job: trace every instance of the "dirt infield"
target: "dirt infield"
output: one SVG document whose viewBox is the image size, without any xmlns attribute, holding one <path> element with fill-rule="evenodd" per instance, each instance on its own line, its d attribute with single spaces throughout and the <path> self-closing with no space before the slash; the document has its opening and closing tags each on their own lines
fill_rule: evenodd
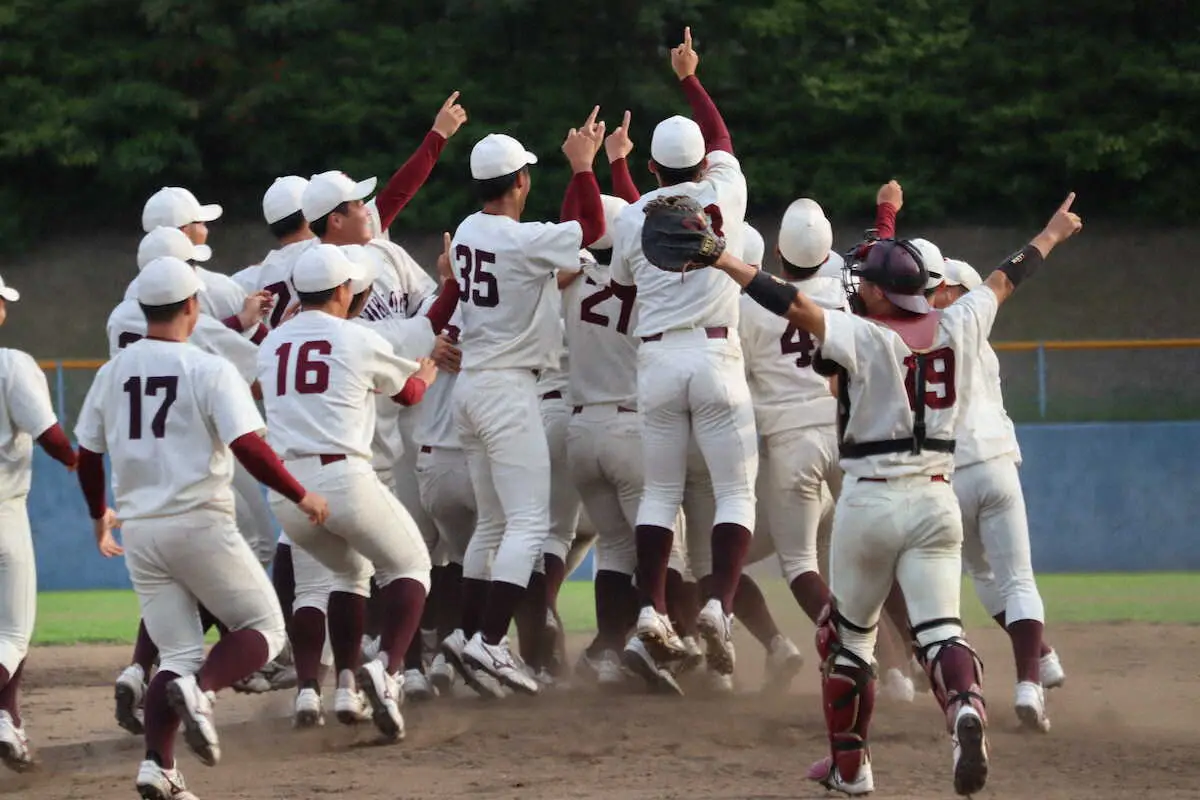
<svg viewBox="0 0 1200 800">
<path fill-rule="evenodd" d="M 496 705 L 464 698 L 406 710 L 409 734 L 404 744 L 385 748 L 368 746 L 369 732 L 345 730 L 333 722 L 324 730 L 296 735 L 289 727 L 290 692 L 257 698 L 223 693 L 217 707 L 224 757 L 217 769 L 201 767 L 180 742 L 180 763 L 192 789 L 204 800 L 316 798 L 343 794 L 357 798 L 611 798 L 818 798 L 828 793 L 803 781 L 804 768 L 825 751 L 814 667 L 809 663 L 787 699 L 768 699 L 749 692 L 735 698 L 602 696 L 588 689 Z M 1018 733 L 1011 706 L 1013 671 L 1006 640 L 998 629 L 973 632 L 988 667 L 993 772 L 982 798 L 1179 798 L 1200 796 L 1200 735 L 1195 722 L 1200 704 L 1194 681 L 1194 654 L 1200 646 L 1200 628 L 1136 625 L 1057 627 L 1050 638 L 1062 654 L 1069 682 L 1049 696 L 1053 731 L 1047 736 Z M 40 772 L 26 777 L 0 773 L 0 794 L 29 800 L 134 798 L 133 783 L 142 743 L 117 729 L 111 715 L 111 682 L 129 654 L 125 647 L 36 648 L 27 667 L 26 725 L 42 760 Z M 901 798 L 953 797 L 949 776 L 950 749 L 934 701 L 925 693 L 910 708 L 880 704 L 873 729 L 876 797 Z M 762 667 L 761 647 L 741 637 L 738 669 L 749 691 L 756 686 Z M 788 625 L 809 654 L 809 627 Z"/>
</svg>

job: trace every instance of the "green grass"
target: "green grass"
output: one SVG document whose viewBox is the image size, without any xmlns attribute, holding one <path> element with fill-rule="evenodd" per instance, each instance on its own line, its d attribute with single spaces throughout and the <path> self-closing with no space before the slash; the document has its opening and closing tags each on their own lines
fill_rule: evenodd
<svg viewBox="0 0 1200 800">
<path fill-rule="evenodd" d="M 1039 575 L 1039 583 L 1051 623 L 1099 623 L 1129 621 L 1163 624 L 1200 624 L 1200 573 L 1133 573 L 1129 574 Z M 33 642 L 38 645 L 92 643 L 131 643 L 137 630 L 138 604 L 132 591 L 49 592 L 39 595 L 38 617 Z M 565 584 L 560 601 L 560 613 L 569 632 L 586 632 L 595 629 L 591 583 L 574 581 Z M 780 579 L 762 582 L 772 607 L 784 620 L 795 619 L 798 612 L 787 588 Z M 963 582 L 963 611 L 969 625 L 980 626 L 988 621 L 968 581 Z"/>
</svg>

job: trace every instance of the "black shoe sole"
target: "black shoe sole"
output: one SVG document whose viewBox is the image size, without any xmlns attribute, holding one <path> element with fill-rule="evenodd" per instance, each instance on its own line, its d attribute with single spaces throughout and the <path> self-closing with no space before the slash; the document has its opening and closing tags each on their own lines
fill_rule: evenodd
<svg viewBox="0 0 1200 800">
<path fill-rule="evenodd" d="M 185 742 L 201 762 L 207 766 L 215 766 L 220 760 L 219 746 L 209 742 L 189 712 L 181 688 L 173 682 L 167 686 L 167 697 L 169 705 L 179 718 L 182 725 Z"/>
<path fill-rule="evenodd" d="M 486 673 L 499 682 L 513 691 L 528 696 L 535 696 L 539 694 L 539 690 L 535 688 L 532 689 L 528 686 L 492 671 L 484 666 L 482 663 L 467 654 L 464 654 L 464 661 L 468 662 L 469 666 Z"/>
<path fill-rule="evenodd" d="M 684 696 L 683 689 L 672 675 L 664 670 L 655 668 L 635 653 L 623 650 L 620 657 L 624 667 L 640 677 L 646 682 L 651 690 L 657 693 Z"/>
<path fill-rule="evenodd" d="M 372 710 L 372 720 L 379 731 L 388 739 L 394 741 L 401 741 L 405 735 L 405 731 L 388 712 L 384 698 L 380 695 L 368 670 L 365 666 L 359 668 L 356 676 L 359 684 Z"/>
<path fill-rule="evenodd" d="M 960 756 L 954 772 L 954 786 L 956 793 L 962 796 L 972 796 L 984 788 L 988 773 L 988 764 L 984 744 L 985 736 L 982 720 L 974 716 L 963 716 L 956 725 L 956 734 L 960 749 Z"/>
<path fill-rule="evenodd" d="M 118 724 L 121 728 L 133 735 L 141 736 L 145 732 L 143 722 L 136 717 L 137 703 L 136 697 L 132 689 L 123 685 L 116 685 L 114 693 L 116 708 L 115 717 Z"/>
</svg>

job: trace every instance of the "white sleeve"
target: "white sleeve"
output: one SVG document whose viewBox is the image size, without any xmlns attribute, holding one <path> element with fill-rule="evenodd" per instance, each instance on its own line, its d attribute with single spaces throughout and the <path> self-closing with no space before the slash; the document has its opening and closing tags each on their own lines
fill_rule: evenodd
<svg viewBox="0 0 1200 800">
<path fill-rule="evenodd" d="M 362 349 L 362 356 L 366 362 L 368 381 L 374 390 L 387 397 L 392 397 L 402 390 L 409 377 L 419 369 L 419 365 L 414 361 L 399 356 L 385 339 L 374 331 L 363 328 L 362 332 L 364 341 Z"/>
<path fill-rule="evenodd" d="M 961 336 L 978 344 L 988 340 L 998 312 L 999 302 L 994 292 L 986 284 L 966 293 L 966 294 L 943 311 L 943 320 L 961 332 Z"/>
<path fill-rule="evenodd" d="M 728 238 L 735 238 L 741 242 L 741 225 L 744 220 L 748 198 L 747 182 L 737 158 L 731 154 L 723 151 L 713 151 L 706 156 L 707 165 L 703 180 L 711 184 L 715 192 L 718 206 L 722 212 L 723 234 Z"/>
<path fill-rule="evenodd" d="M 265 431 L 266 426 L 249 390 L 249 386 L 231 362 L 219 359 L 211 362 L 207 375 L 205 404 L 219 439 L 226 445 L 247 434 Z"/>
<path fill-rule="evenodd" d="M 400 318 L 392 317 L 377 321 L 368 322 L 367 327 L 381 336 L 393 349 L 396 355 L 408 359 L 428 357 L 434 348 L 436 336 L 427 318 L 423 315 L 410 318 Z"/>
<path fill-rule="evenodd" d="M 79 446 L 95 453 L 106 453 L 106 435 L 102 405 L 104 400 L 104 388 L 107 384 L 107 377 L 112 361 L 98 370 L 89 389 L 77 418 L 74 433 Z"/>
<path fill-rule="evenodd" d="M 862 326 L 870 325 L 854 315 L 835 310 L 824 309 L 825 327 L 825 335 L 821 345 L 822 357 L 833 361 L 844 368 L 852 375 L 857 372 L 857 338 Z"/>
<path fill-rule="evenodd" d="M 10 418 L 18 430 L 28 433 L 35 439 L 57 422 L 52 404 L 45 374 L 29 354 L 18 351 L 11 351 L 12 374 L 6 376 L 5 400 Z"/>
<path fill-rule="evenodd" d="M 235 332 L 211 317 L 202 316 L 190 339 L 191 343 L 208 353 L 224 358 L 232 364 L 246 383 L 251 384 L 257 379 L 258 367 L 258 346 L 241 334 Z"/>
<path fill-rule="evenodd" d="M 609 283 L 616 283 L 627 286 L 635 286 L 635 281 L 628 258 L 629 246 L 625 241 L 627 237 L 622 234 L 622 227 L 617 219 L 614 223 L 614 229 L 612 237 L 614 243 L 609 271 Z"/>
<path fill-rule="evenodd" d="M 577 269 L 583 234 L 581 224 L 575 220 L 561 223 L 526 223 L 521 226 L 526 261 L 539 273 L 548 273 L 560 269 Z"/>
</svg>

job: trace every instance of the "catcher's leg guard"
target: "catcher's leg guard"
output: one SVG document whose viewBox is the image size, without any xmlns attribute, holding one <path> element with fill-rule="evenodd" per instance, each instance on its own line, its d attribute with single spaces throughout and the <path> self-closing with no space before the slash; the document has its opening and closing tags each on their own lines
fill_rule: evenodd
<svg viewBox="0 0 1200 800">
<path fill-rule="evenodd" d="M 847 783 L 856 781 L 863 766 L 869 760 L 868 729 L 875 702 L 875 670 L 873 665 L 842 645 L 842 629 L 869 636 L 875 628 L 862 628 L 846 621 L 838 612 L 832 598 L 818 617 L 816 631 L 816 649 L 822 661 L 821 676 L 823 703 L 833 762 L 839 776 Z"/>
<path fill-rule="evenodd" d="M 929 620 L 912 627 L 913 643 L 917 656 L 929 679 L 931 688 L 946 716 L 948 730 L 952 732 L 958 710 L 965 704 L 971 705 L 986 723 L 986 710 L 983 694 L 983 663 L 964 637 L 961 621 L 955 617 Z"/>
</svg>

